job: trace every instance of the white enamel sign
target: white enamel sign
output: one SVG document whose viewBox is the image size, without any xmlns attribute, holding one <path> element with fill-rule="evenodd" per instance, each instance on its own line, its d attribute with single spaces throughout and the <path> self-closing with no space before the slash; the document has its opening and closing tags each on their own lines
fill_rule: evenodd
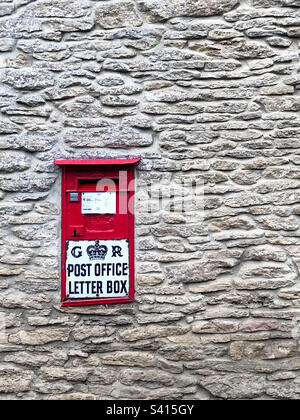
<svg viewBox="0 0 300 420">
<path fill-rule="evenodd" d="M 116 192 L 82 192 L 82 214 L 116 214 Z"/>
<path fill-rule="evenodd" d="M 93 298 L 97 299 L 104 298 L 114 298 L 127 297 L 129 294 L 129 245 L 128 240 L 95 240 L 69 241 L 67 244 L 66 281 L 66 294 L 68 298 L 73 299 Z"/>
</svg>

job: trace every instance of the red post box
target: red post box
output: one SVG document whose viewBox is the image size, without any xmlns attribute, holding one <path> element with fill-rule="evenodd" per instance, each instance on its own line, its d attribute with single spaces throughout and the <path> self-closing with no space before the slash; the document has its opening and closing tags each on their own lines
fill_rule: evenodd
<svg viewBox="0 0 300 420">
<path fill-rule="evenodd" d="M 140 159 L 129 159 L 64 160 L 58 160 L 53 163 L 62 166 L 62 249 L 61 296 L 62 306 L 72 306 L 119 303 L 132 301 L 134 297 L 134 166 Z"/>
</svg>

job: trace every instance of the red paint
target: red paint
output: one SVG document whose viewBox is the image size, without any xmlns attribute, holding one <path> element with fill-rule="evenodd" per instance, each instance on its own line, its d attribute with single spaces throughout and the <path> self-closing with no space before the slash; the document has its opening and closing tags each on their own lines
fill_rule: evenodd
<svg viewBox="0 0 300 420">
<path fill-rule="evenodd" d="M 98 165 L 96 166 L 103 165 L 129 165 L 137 163 L 140 161 L 140 158 L 133 158 L 127 159 L 123 158 L 125 159 L 97 159 L 75 160 L 55 160 L 54 163 L 58 165 L 63 165 L 67 166 L 72 165 Z"/>
<path fill-rule="evenodd" d="M 62 215 L 61 274 L 61 296 L 62 306 L 75 306 L 120 303 L 133 301 L 134 296 L 134 210 L 133 206 L 134 194 L 134 164 L 138 163 L 140 158 L 132 159 L 67 160 L 57 160 L 53 163 L 62 166 L 62 183 L 61 187 Z M 66 293 L 66 251 L 67 241 L 97 240 L 129 239 L 129 296 L 124 298 L 109 298 L 77 300 L 68 299 Z M 102 191 L 117 191 L 117 213 L 112 215 L 81 214 L 81 193 L 97 191 L 96 187 L 98 180 L 112 180 L 113 184 L 104 184 Z M 78 201 L 70 201 L 70 193 L 78 193 Z M 120 179 L 120 171 L 126 172 L 127 183 Z M 122 199 L 126 206 L 126 212 L 120 210 L 120 203 Z M 128 211 L 129 200 L 131 210 Z"/>
</svg>

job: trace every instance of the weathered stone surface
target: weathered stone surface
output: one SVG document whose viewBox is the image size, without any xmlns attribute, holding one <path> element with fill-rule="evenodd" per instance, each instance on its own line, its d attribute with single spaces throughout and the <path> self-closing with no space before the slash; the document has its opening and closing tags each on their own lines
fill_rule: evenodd
<svg viewBox="0 0 300 420">
<path fill-rule="evenodd" d="M 18 352 L 12 355 L 8 355 L 4 358 L 6 362 L 11 362 L 20 365 L 33 367 L 37 367 L 41 366 L 45 364 L 49 361 L 49 356 L 40 354 L 34 354 L 26 352 Z"/>
<path fill-rule="evenodd" d="M 295 282 L 297 275 L 296 269 L 292 266 L 275 263 L 264 262 L 259 264 L 255 264 L 252 262 L 245 262 L 240 268 L 238 276 L 234 278 L 234 283 L 237 288 L 243 290 L 270 289 L 277 289 L 283 287 L 292 286 Z"/>
<path fill-rule="evenodd" d="M 102 359 L 102 364 L 106 365 L 119 366 L 142 367 L 155 367 L 157 363 L 154 355 L 138 352 L 118 352 L 111 355 L 104 356 Z"/>
<path fill-rule="evenodd" d="M 27 370 L 8 367 L 3 366 L 0 370 L 0 392 L 2 393 L 15 394 L 21 392 L 29 391 L 31 381 L 33 377 L 33 372 Z"/>
<path fill-rule="evenodd" d="M 264 246 L 254 247 L 247 250 L 245 252 L 244 256 L 246 260 L 268 261 L 273 261 L 282 262 L 286 261 L 287 257 L 287 255 L 284 249 L 277 247 L 265 245 Z"/>
<path fill-rule="evenodd" d="M 37 90 L 52 86 L 55 84 L 55 79 L 52 73 L 42 69 L 27 68 L 23 69 L 10 69 L 6 70 L 4 77 L 1 81 L 17 89 L 32 90 Z"/>
<path fill-rule="evenodd" d="M 59 367 L 41 367 L 40 372 L 41 376 L 46 379 L 51 381 L 56 380 L 64 379 L 68 381 L 81 382 L 85 382 L 88 376 L 89 371 L 88 370 L 80 369 L 63 369 Z"/>
<path fill-rule="evenodd" d="M 261 102 L 264 106 L 265 107 L 267 112 L 275 112 L 277 111 L 282 112 L 295 111 L 299 111 L 300 109 L 300 100 L 299 100 L 295 97 L 288 98 L 280 97 L 278 98 L 263 98 L 262 97 Z"/>
<path fill-rule="evenodd" d="M 167 277 L 175 282 L 192 283 L 197 283 L 204 282 L 216 279 L 220 274 L 224 274 L 231 271 L 230 270 L 232 266 L 231 262 L 223 261 L 216 261 L 210 262 L 204 261 L 204 262 L 185 264 L 177 266 L 167 268 Z"/>
<path fill-rule="evenodd" d="M 72 385 L 67 382 L 62 380 L 52 381 L 48 381 L 41 379 L 36 379 L 32 385 L 32 389 L 42 395 L 42 399 L 44 399 L 44 395 L 61 394 L 66 395 L 64 394 L 70 392 L 74 389 L 73 385 Z"/>
<path fill-rule="evenodd" d="M 64 341 L 62 342 L 68 341 L 69 336 L 70 332 L 70 329 L 62 328 L 47 328 L 43 329 L 38 329 L 31 331 L 22 331 L 9 337 L 9 342 L 19 344 L 25 344 L 30 346 L 43 345 L 49 343 L 59 341 L 57 342 Z"/>
<path fill-rule="evenodd" d="M 0 134 L 12 134 L 17 133 L 20 131 L 20 127 L 17 125 L 9 121 L 0 121 Z"/>
<path fill-rule="evenodd" d="M 150 146 L 153 142 L 152 136 L 148 134 L 142 134 L 131 128 L 128 127 L 113 126 L 96 129 L 90 129 L 89 131 L 83 130 L 69 130 L 65 136 L 65 142 L 72 147 L 78 148 L 78 147 L 101 148 L 105 147 L 112 148 L 117 148 L 128 149 L 132 147 L 143 147 Z"/>
<path fill-rule="evenodd" d="M 260 397 L 264 394 L 264 390 L 266 385 L 265 380 L 261 377 L 257 375 L 249 375 L 230 374 L 226 375 L 216 375 L 205 377 L 201 377 L 199 380 L 199 384 L 204 387 L 216 397 L 224 399 L 248 399 Z"/>
<path fill-rule="evenodd" d="M 29 168 L 30 168 L 31 164 L 30 158 L 24 155 L 16 153 L 8 152 L 0 152 L 0 172 L 8 172 L 6 173 L 14 172 L 23 171 Z"/>
<path fill-rule="evenodd" d="M 234 8 L 239 2 L 239 0 L 217 0 L 219 1 L 211 0 L 206 1 L 200 0 L 191 1 L 177 0 L 166 0 L 163 4 L 156 0 L 139 0 L 138 3 L 142 11 L 149 13 L 151 21 L 160 21 L 179 16 L 201 17 L 206 16 L 218 15 Z"/>
<path fill-rule="evenodd" d="M 33 192 L 34 190 L 41 191 L 49 191 L 52 186 L 56 180 L 56 178 L 52 176 L 53 177 L 39 177 L 33 178 L 26 174 L 24 175 L 18 175 L 7 177 L 3 177 L 5 176 L 0 177 L 0 187 L 3 191 L 14 192 Z"/>
<path fill-rule="evenodd" d="M 91 337 L 103 337 L 107 335 L 107 333 L 105 327 L 94 327 L 80 326 L 82 327 L 77 327 L 73 332 L 74 339 L 77 340 L 84 340 Z"/>
<path fill-rule="evenodd" d="M 134 3 L 131 1 L 118 1 L 117 3 L 109 4 L 102 4 L 98 6 L 97 13 L 97 21 L 100 25 L 102 27 L 106 29 L 117 28 L 132 26 L 138 26 L 142 25 L 143 21 L 136 8 Z"/>
<path fill-rule="evenodd" d="M 141 370 L 137 370 L 133 371 L 128 369 L 121 374 L 120 383 L 131 386 L 137 383 L 142 383 L 147 388 L 156 388 L 159 386 L 172 386 L 174 383 L 174 379 L 173 375 L 165 372 L 161 372 L 156 370 L 149 370 L 145 371 Z M 190 377 L 178 377 L 177 387 L 186 387 L 195 384 L 196 380 Z"/>
<path fill-rule="evenodd" d="M 58 142 L 58 139 L 53 132 L 48 134 L 43 132 L 38 133 L 31 133 L 21 134 L 17 136 L 6 136 L 0 139 L 0 149 L 9 149 L 16 150 L 20 149 L 31 152 L 41 152 L 46 151 L 51 149 L 56 142 Z"/>
<path fill-rule="evenodd" d="M 140 328 L 136 328 L 131 330 L 127 330 L 123 331 L 120 335 L 122 340 L 131 342 L 133 341 L 142 340 L 159 337 L 164 337 L 174 335 L 184 334 L 186 331 L 186 329 L 182 327 L 164 327 L 150 326 Z"/>
<path fill-rule="evenodd" d="M 229 353 L 231 359 L 236 361 L 241 360 L 243 356 L 244 344 L 245 343 L 241 342 L 236 341 L 236 342 L 231 343 Z"/>
<path fill-rule="evenodd" d="M 19 103 L 32 107 L 41 105 L 45 104 L 45 101 L 41 95 L 37 94 L 27 94 L 29 95 L 24 95 L 18 98 L 17 101 Z"/>
<path fill-rule="evenodd" d="M 41 18 L 77 18 L 83 16 L 87 13 L 89 6 L 89 2 L 85 1 L 80 1 L 74 0 L 71 5 L 68 1 L 46 0 L 42 0 L 31 6 L 27 9 L 36 17 Z"/>
<path fill-rule="evenodd" d="M 283 219 L 279 217 L 273 216 L 263 216 L 258 219 L 264 228 L 272 230 L 279 230 L 294 231 L 298 229 L 299 225 L 297 219 L 292 217 Z"/>
</svg>

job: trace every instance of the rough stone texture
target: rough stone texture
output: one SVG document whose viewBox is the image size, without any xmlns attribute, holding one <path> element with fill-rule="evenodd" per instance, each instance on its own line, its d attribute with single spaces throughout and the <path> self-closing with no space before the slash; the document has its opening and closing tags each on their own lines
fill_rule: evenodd
<svg viewBox="0 0 300 420">
<path fill-rule="evenodd" d="M 179 16 L 199 17 L 206 16 L 212 16 L 221 14 L 234 8 L 241 1 L 237 0 L 166 0 L 162 2 L 158 0 L 138 0 L 138 3 L 143 11 L 149 12 L 150 18 L 152 20 L 163 20 Z"/>
<path fill-rule="evenodd" d="M 142 25 L 143 21 L 140 15 L 138 15 L 137 11 L 133 2 L 124 1 L 120 1 L 113 4 L 104 4 L 100 5 L 97 11 L 98 15 L 98 19 L 97 20 L 100 25 L 101 26 L 106 29 L 110 29 L 123 27 L 138 26 Z"/>
<path fill-rule="evenodd" d="M 300 367 L 299 347 L 300 331 L 300 227 L 300 145 L 300 62 L 299 58 L 300 0 L 64 0 L 2 1 L 0 10 L 0 399 L 88 400 L 109 399 L 299 399 Z M 92 307 L 61 308 L 59 300 L 60 258 L 60 173 L 52 161 L 61 158 L 99 158 L 141 156 L 142 160 L 137 169 L 136 220 L 136 298 L 132 304 Z M 190 182 L 198 194 L 191 198 L 182 185 Z"/>
</svg>

